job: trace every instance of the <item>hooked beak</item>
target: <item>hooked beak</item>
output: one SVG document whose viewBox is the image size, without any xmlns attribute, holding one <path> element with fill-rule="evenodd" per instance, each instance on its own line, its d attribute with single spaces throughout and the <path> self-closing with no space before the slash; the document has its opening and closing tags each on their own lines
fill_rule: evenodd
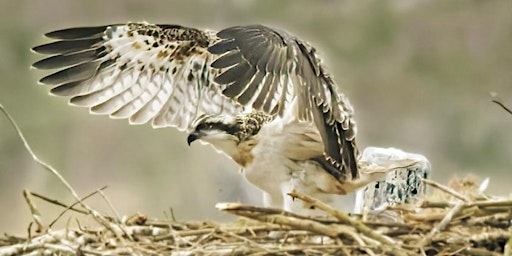
<svg viewBox="0 0 512 256">
<path fill-rule="evenodd" d="M 197 132 L 196 131 L 188 135 L 187 140 L 188 145 L 190 146 L 190 144 L 198 139 L 202 138 L 201 137 L 201 135 Z"/>
</svg>

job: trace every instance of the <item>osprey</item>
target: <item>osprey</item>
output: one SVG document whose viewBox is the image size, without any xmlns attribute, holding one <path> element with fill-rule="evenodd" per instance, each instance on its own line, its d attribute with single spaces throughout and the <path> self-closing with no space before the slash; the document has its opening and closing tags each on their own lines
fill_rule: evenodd
<svg viewBox="0 0 512 256">
<path fill-rule="evenodd" d="M 375 174 L 359 172 L 358 150 L 355 143 L 356 131 L 352 106 L 344 95 L 338 92 L 336 85 L 322 64 L 314 48 L 307 43 L 285 32 L 260 25 L 230 27 L 220 31 L 202 30 L 175 25 L 156 25 L 143 22 L 90 27 L 71 28 L 51 32 L 44 35 L 56 41 L 32 48 L 36 53 L 51 55 L 33 64 L 34 68 L 54 71 L 40 80 L 41 84 L 52 86 L 51 94 L 69 97 L 71 105 L 89 108 L 91 113 L 129 119 L 130 124 L 150 123 L 154 128 L 173 127 L 188 133 L 187 140 L 189 144 L 197 140 L 208 143 L 237 163 L 248 181 L 263 191 L 264 205 L 301 213 L 308 213 L 310 206 L 293 200 L 286 194 L 294 189 L 329 202 L 342 195 L 349 193 L 375 179 Z"/>
</svg>

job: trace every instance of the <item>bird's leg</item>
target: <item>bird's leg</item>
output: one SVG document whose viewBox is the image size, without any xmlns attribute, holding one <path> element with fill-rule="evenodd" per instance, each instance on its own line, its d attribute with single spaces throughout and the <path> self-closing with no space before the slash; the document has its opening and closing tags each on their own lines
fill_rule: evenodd
<svg viewBox="0 0 512 256">
<path fill-rule="evenodd" d="M 276 195 L 273 195 L 265 191 L 263 191 L 263 205 L 266 207 L 274 208 L 278 208 L 278 209 L 283 207 L 283 200 L 281 195 L 280 194 Z"/>
</svg>

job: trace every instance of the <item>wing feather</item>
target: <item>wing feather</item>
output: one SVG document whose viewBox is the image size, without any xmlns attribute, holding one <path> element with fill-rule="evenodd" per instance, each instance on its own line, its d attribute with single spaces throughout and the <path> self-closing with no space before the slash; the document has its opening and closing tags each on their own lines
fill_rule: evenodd
<svg viewBox="0 0 512 256">
<path fill-rule="evenodd" d="M 101 37 L 97 38 L 92 38 L 68 40 L 59 41 L 38 46 L 33 48 L 34 52 L 45 54 L 64 54 L 72 52 L 78 52 L 83 50 L 87 50 L 93 48 L 95 48 L 97 44 L 102 42 L 102 38 Z"/>
<path fill-rule="evenodd" d="M 356 125 L 353 119 L 353 110 L 345 96 L 336 91 L 336 85 L 320 62 L 314 48 L 302 41 L 284 32 L 275 30 L 261 25 L 241 26 L 227 28 L 216 34 L 221 40 L 209 48 L 210 52 L 221 56 L 215 61 L 214 68 L 225 70 L 214 80 L 218 83 L 228 85 L 223 94 L 243 104 L 252 104 L 253 108 L 269 113 L 283 115 L 291 105 L 292 100 L 297 99 L 299 108 L 297 112 L 297 118 L 302 121 L 311 122 L 316 126 L 324 143 L 324 153 L 322 165 L 328 165 L 327 171 L 342 182 L 347 179 L 355 179 L 358 175 L 357 158 L 359 153 L 355 144 Z M 249 79 L 247 75 L 254 76 Z"/>
<path fill-rule="evenodd" d="M 70 66 L 80 64 L 86 62 L 91 62 L 97 58 L 101 58 L 103 53 L 105 49 L 104 47 L 98 47 L 100 48 L 95 48 L 77 52 L 70 53 L 68 54 L 56 55 L 35 63 L 32 66 L 38 69 L 53 69 L 58 68 L 64 66 Z"/>
<path fill-rule="evenodd" d="M 33 64 L 34 68 L 54 71 L 40 80 L 41 84 L 52 86 L 51 94 L 70 97 L 70 104 L 89 108 L 91 113 L 109 116 L 113 118 L 127 118 L 133 124 L 142 124 L 151 122 L 154 127 L 176 127 L 181 130 L 190 129 L 194 119 L 203 114 L 213 111 L 219 114 L 233 115 L 242 113 L 244 107 L 234 100 L 222 95 L 225 85 L 214 84 L 213 79 L 222 71 L 210 67 L 213 60 L 212 55 L 207 48 L 219 39 L 214 33 L 175 25 L 154 25 L 146 23 L 130 23 L 93 27 L 71 28 L 51 32 L 44 35 L 56 41 L 34 47 L 33 51 L 49 56 Z M 245 72 L 245 81 L 255 75 L 247 64 L 238 72 Z M 226 42 L 218 46 L 220 52 L 231 50 L 236 46 Z M 240 56 L 228 59 L 221 66 L 240 63 Z M 236 73 L 232 71 L 224 76 L 230 81 L 235 82 Z"/>
<path fill-rule="evenodd" d="M 106 28 L 106 26 L 99 26 L 95 27 L 90 27 L 72 28 L 59 30 L 51 32 L 45 34 L 46 37 L 54 39 L 62 39 L 71 40 L 83 38 L 92 38 L 90 37 L 97 38 L 102 34 L 103 34 Z"/>
</svg>

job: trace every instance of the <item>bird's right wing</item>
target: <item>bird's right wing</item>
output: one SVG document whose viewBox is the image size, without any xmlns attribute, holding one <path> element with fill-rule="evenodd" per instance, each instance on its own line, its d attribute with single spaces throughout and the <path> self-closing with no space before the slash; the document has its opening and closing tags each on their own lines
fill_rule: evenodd
<svg viewBox="0 0 512 256">
<path fill-rule="evenodd" d="M 71 97 L 70 104 L 89 108 L 92 114 L 108 115 L 113 118 L 128 118 L 131 124 L 142 124 L 151 122 L 154 127 L 176 127 L 180 130 L 190 130 L 196 118 L 204 114 L 215 114 L 234 115 L 242 113 L 244 107 L 235 101 L 221 94 L 226 85 L 213 84 L 213 78 L 223 70 L 210 68 L 214 57 L 207 49 L 218 40 L 214 32 L 194 29 L 176 25 L 154 25 L 146 23 L 129 23 L 95 27 L 70 28 L 47 33 L 46 36 L 57 41 L 34 47 L 35 52 L 51 56 L 34 63 L 33 67 L 44 70 L 57 70 L 39 80 L 42 84 L 52 86 L 51 94 Z"/>
</svg>

